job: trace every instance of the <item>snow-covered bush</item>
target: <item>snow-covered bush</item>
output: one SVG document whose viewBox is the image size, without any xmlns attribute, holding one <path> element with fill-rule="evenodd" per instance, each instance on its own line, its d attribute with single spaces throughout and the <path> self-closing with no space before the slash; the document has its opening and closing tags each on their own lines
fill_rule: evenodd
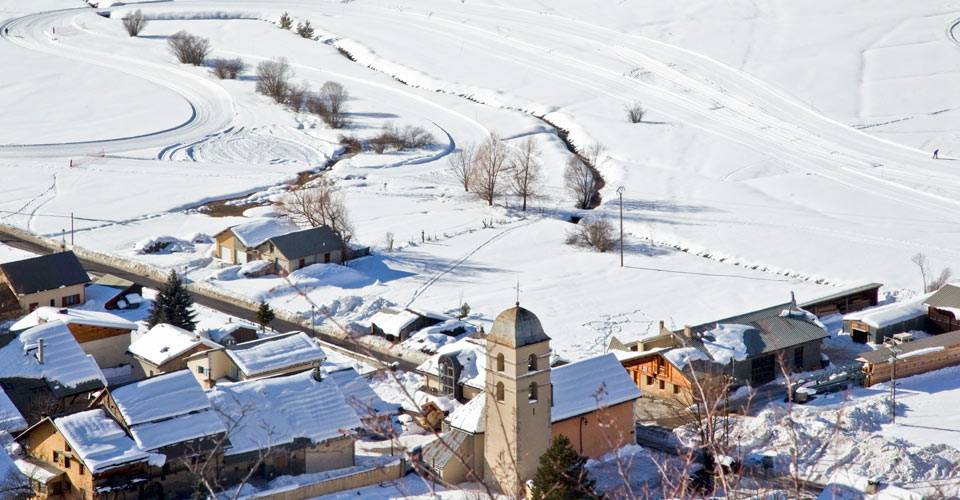
<svg viewBox="0 0 960 500">
<path fill-rule="evenodd" d="M 185 31 L 180 31 L 168 37 L 168 50 L 182 63 L 200 66 L 212 49 L 209 39 L 190 34 Z"/>
</svg>

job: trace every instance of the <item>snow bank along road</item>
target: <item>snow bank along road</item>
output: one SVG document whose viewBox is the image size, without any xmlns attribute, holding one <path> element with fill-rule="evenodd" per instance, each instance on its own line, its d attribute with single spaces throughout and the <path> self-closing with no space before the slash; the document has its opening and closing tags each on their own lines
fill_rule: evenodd
<svg viewBox="0 0 960 500">
<path fill-rule="evenodd" d="M 229 94 L 220 86 L 206 78 L 189 73 L 172 65 L 155 63 L 139 58 L 83 48 L 64 43 L 52 33 L 51 26 L 61 26 L 61 34 L 72 29 L 83 29 L 74 23 L 74 18 L 78 13 L 89 14 L 91 10 L 87 7 L 33 14 L 5 21 L 0 26 L 0 31 L 9 30 L 9 34 L 2 36 L 3 42 L 16 45 L 28 50 L 60 57 L 125 73 L 144 79 L 175 92 L 186 102 L 192 112 L 187 120 L 168 128 L 130 137 L 122 137 L 54 144 L 0 144 L 0 155 L 7 157 L 49 157 L 88 153 L 95 149 L 101 149 L 108 153 L 154 148 L 191 140 L 228 128 L 235 114 L 234 106 Z M 126 110 L 136 121 L 137 108 L 132 106 Z M 106 89 L 101 98 L 109 100 L 110 90 Z"/>
</svg>

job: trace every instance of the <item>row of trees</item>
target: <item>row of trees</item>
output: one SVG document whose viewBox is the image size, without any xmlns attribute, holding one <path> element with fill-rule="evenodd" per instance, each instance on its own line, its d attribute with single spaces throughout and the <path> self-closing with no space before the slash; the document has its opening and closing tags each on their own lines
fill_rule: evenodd
<svg viewBox="0 0 960 500">
<path fill-rule="evenodd" d="M 534 136 L 526 136 L 516 147 L 510 148 L 496 133 L 492 133 L 478 146 L 467 145 L 452 152 L 448 161 L 448 169 L 464 188 L 465 192 L 472 192 L 492 206 L 496 197 L 508 191 L 521 198 L 522 210 L 526 211 L 529 200 L 538 196 L 542 187 L 542 166 L 540 145 Z M 598 201 L 599 191 L 604 183 L 595 168 L 604 153 L 603 146 L 594 143 L 580 155 L 571 157 L 564 172 L 565 187 L 574 198 L 577 208 L 585 209 L 590 208 Z"/>
<path fill-rule="evenodd" d="M 349 123 L 347 111 L 347 103 L 349 99 L 349 93 L 344 86 L 337 82 L 329 81 L 325 83 L 318 92 L 311 92 L 306 82 L 296 86 L 292 81 L 295 73 L 293 69 L 284 57 L 261 62 L 257 68 L 257 78 L 256 91 L 271 98 L 278 104 L 287 103 L 294 112 L 304 109 L 319 116 L 329 127 L 336 129 L 346 127 Z"/>
</svg>

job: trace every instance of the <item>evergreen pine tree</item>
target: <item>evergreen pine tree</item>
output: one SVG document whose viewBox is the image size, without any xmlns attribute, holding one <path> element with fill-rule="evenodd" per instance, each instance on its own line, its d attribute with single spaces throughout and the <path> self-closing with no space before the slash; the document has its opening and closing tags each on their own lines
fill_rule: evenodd
<svg viewBox="0 0 960 500">
<path fill-rule="evenodd" d="M 279 20 L 279 25 L 281 29 L 290 30 L 292 26 L 293 21 L 291 17 L 290 17 L 286 11 L 282 15 Z"/>
<path fill-rule="evenodd" d="M 271 307 L 263 300 L 261 300 L 257 313 L 257 320 L 260 326 L 262 331 L 265 330 L 268 324 L 275 319 L 275 314 Z"/>
<path fill-rule="evenodd" d="M 597 498 L 594 489 L 594 481 L 588 477 L 584 466 L 587 460 L 574 449 L 566 436 L 558 435 L 552 442 L 547 451 L 540 457 L 539 466 L 533 480 L 532 499 L 537 500 L 572 500 Z"/>
<path fill-rule="evenodd" d="M 195 328 L 195 312 L 191 310 L 193 303 L 180 277 L 175 270 L 171 270 L 166 283 L 161 288 L 148 315 L 148 325 L 152 327 L 160 323 L 167 323 L 192 332 Z"/>
</svg>

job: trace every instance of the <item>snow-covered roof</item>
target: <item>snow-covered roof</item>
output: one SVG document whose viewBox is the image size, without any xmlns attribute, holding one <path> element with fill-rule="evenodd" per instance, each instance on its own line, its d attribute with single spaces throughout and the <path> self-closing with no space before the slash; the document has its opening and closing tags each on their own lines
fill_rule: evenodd
<svg viewBox="0 0 960 500">
<path fill-rule="evenodd" d="M 90 390 L 107 385 L 106 380 L 93 357 L 84 352 L 66 325 L 58 320 L 33 327 L 20 333 L 16 338 L 0 350 L 0 378 L 21 377 L 35 379 L 43 379 L 55 394 L 70 394 L 74 389 Z M 39 338 L 44 340 L 44 363 L 40 364 L 37 358 L 37 346 Z"/>
<path fill-rule="evenodd" d="M 231 446 L 225 454 L 234 455 L 257 450 L 266 444 L 281 445 L 290 443 L 299 438 L 304 438 L 316 443 L 338 438 L 362 428 L 360 418 L 347 402 L 333 377 L 325 377 L 319 381 L 315 380 L 312 370 L 291 375 L 231 383 L 220 383 L 206 393 L 211 402 L 222 414 L 222 418 L 239 419 L 239 424 L 230 429 L 229 439 Z"/>
<path fill-rule="evenodd" d="M 225 349 L 226 353 L 246 376 L 252 376 L 284 369 L 296 366 L 321 362 L 325 359 L 325 352 L 303 332 L 296 332 L 251 341 L 229 346 Z"/>
<path fill-rule="evenodd" d="M 401 331 L 419 318 L 419 315 L 407 310 L 396 310 L 387 308 L 378 312 L 371 317 L 370 323 L 375 325 L 385 333 L 390 335 L 399 336 Z"/>
<path fill-rule="evenodd" d="M 5 431 L 12 434 L 24 430 L 28 427 L 25 419 L 7 395 L 5 391 L 0 390 L 0 431 Z"/>
<path fill-rule="evenodd" d="M 643 351 L 632 351 L 617 349 L 611 349 L 609 352 L 615 355 L 619 361 L 623 362 L 651 355 L 670 349 L 672 347 L 658 347 Z"/>
<path fill-rule="evenodd" d="M 335 381 L 349 404 L 364 417 L 371 411 L 377 414 L 393 414 L 399 412 L 399 405 L 387 403 L 380 398 L 373 390 L 365 378 L 352 368 L 345 368 L 326 372 Z"/>
<path fill-rule="evenodd" d="M 461 366 L 461 372 L 458 382 L 467 386 L 479 389 L 484 389 L 485 385 L 486 355 L 486 344 L 485 340 L 465 337 L 458 341 L 442 346 L 435 355 L 431 356 L 428 360 L 417 367 L 418 371 L 439 377 L 439 361 L 442 356 L 454 355 Z"/>
<path fill-rule="evenodd" d="M 729 364 L 732 360 L 741 361 L 745 360 L 748 354 L 746 345 L 744 341 L 744 335 L 754 328 L 746 325 L 732 324 L 720 324 L 715 328 L 703 333 L 700 340 L 715 362 L 722 364 Z"/>
<path fill-rule="evenodd" d="M 25 477 L 29 478 L 41 483 L 47 483 L 52 479 L 65 473 L 64 472 L 48 464 L 28 456 L 23 458 L 19 458 L 13 462 L 15 465 Z M 0 469 L 4 468 L 0 465 Z"/>
<path fill-rule="evenodd" d="M 218 315 L 205 315 L 198 318 L 196 324 L 196 330 L 207 334 L 212 341 L 219 343 L 223 342 L 224 337 L 230 335 L 237 330 L 241 328 L 247 328 L 253 330 L 257 330 L 258 326 L 251 322 L 247 322 L 238 318 L 229 318 Z"/>
<path fill-rule="evenodd" d="M 555 368 L 550 371 L 550 375 L 554 396 L 551 414 L 552 423 L 596 410 L 635 400 L 641 396 L 641 392 L 614 354 L 606 354 Z"/>
<path fill-rule="evenodd" d="M 246 223 L 231 227 L 230 229 L 243 245 L 249 248 L 256 247 L 270 238 L 276 236 L 299 230 L 298 226 L 288 219 L 279 219 L 271 218 Z"/>
<path fill-rule="evenodd" d="M 205 345 L 213 349 L 221 347 L 220 345 L 193 332 L 165 323 L 160 323 L 153 327 L 130 345 L 128 349 L 130 353 L 156 366 L 160 366 L 201 344 Z"/>
<path fill-rule="evenodd" d="M 485 409 L 486 393 L 482 392 L 471 400 L 453 411 L 447 418 L 447 423 L 452 427 L 468 432 L 476 434 L 485 432 Z"/>
<path fill-rule="evenodd" d="M 110 313 L 70 308 L 60 308 L 46 306 L 38 308 L 12 325 L 9 330 L 17 332 L 45 323 L 59 320 L 65 324 L 77 324 L 127 330 L 134 330 L 138 328 L 137 324 Z"/>
<path fill-rule="evenodd" d="M 186 369 L 124 385 L 111 391 L 111 395 L 127 425 L 133 425 L 165 419 L 193 412 L 210 409 L 210 403 L 196 378 Z"/>
<path fill-rule="evenodd" d="M 669 362 L 679 369 L 684 370 L 693 361 L 712 361 L 708 355 L 694 347 L 679 347 L 664 351 L 662 354 Z"/>
<path fill-rule="evenodd" d="M 146 450 L 155 450 L 172 444 L 185 442 L 204 437 L 226 432 L 226 428 L 224 423 L 216 412 L 212 410 L 206 410 L 187 414 L 164 420 L 136 425 L 129 430 L 137 445 Z"/>
<path fill-rule="evenodd" d="M 885 305 L 847 314 L 842 317 L 845 321 L 850 320 L 863 322 L 872 327 L 877 328 L 882 328 L 906 321 L 925 315 L 927 312 L 927 308 L 925 304 L 927 300 L 932 294 L 926 294 L 918 298 L 912 300 Z"/>
<path fill-rule="evenodd" d="M 73 451 L 92 473 L 99 473 L 118 465 L 139 462 L 147 462 L 158 467 L 163 465 L 166 457 L 160 454 L 148 452 L 138 447 L 135 441 L 127 435 L 117 422 L 108 417 L 102 409 L 94 409 L 68 415 L 54 419 L 53 423 L 69 444 Z"/>
</svg>

